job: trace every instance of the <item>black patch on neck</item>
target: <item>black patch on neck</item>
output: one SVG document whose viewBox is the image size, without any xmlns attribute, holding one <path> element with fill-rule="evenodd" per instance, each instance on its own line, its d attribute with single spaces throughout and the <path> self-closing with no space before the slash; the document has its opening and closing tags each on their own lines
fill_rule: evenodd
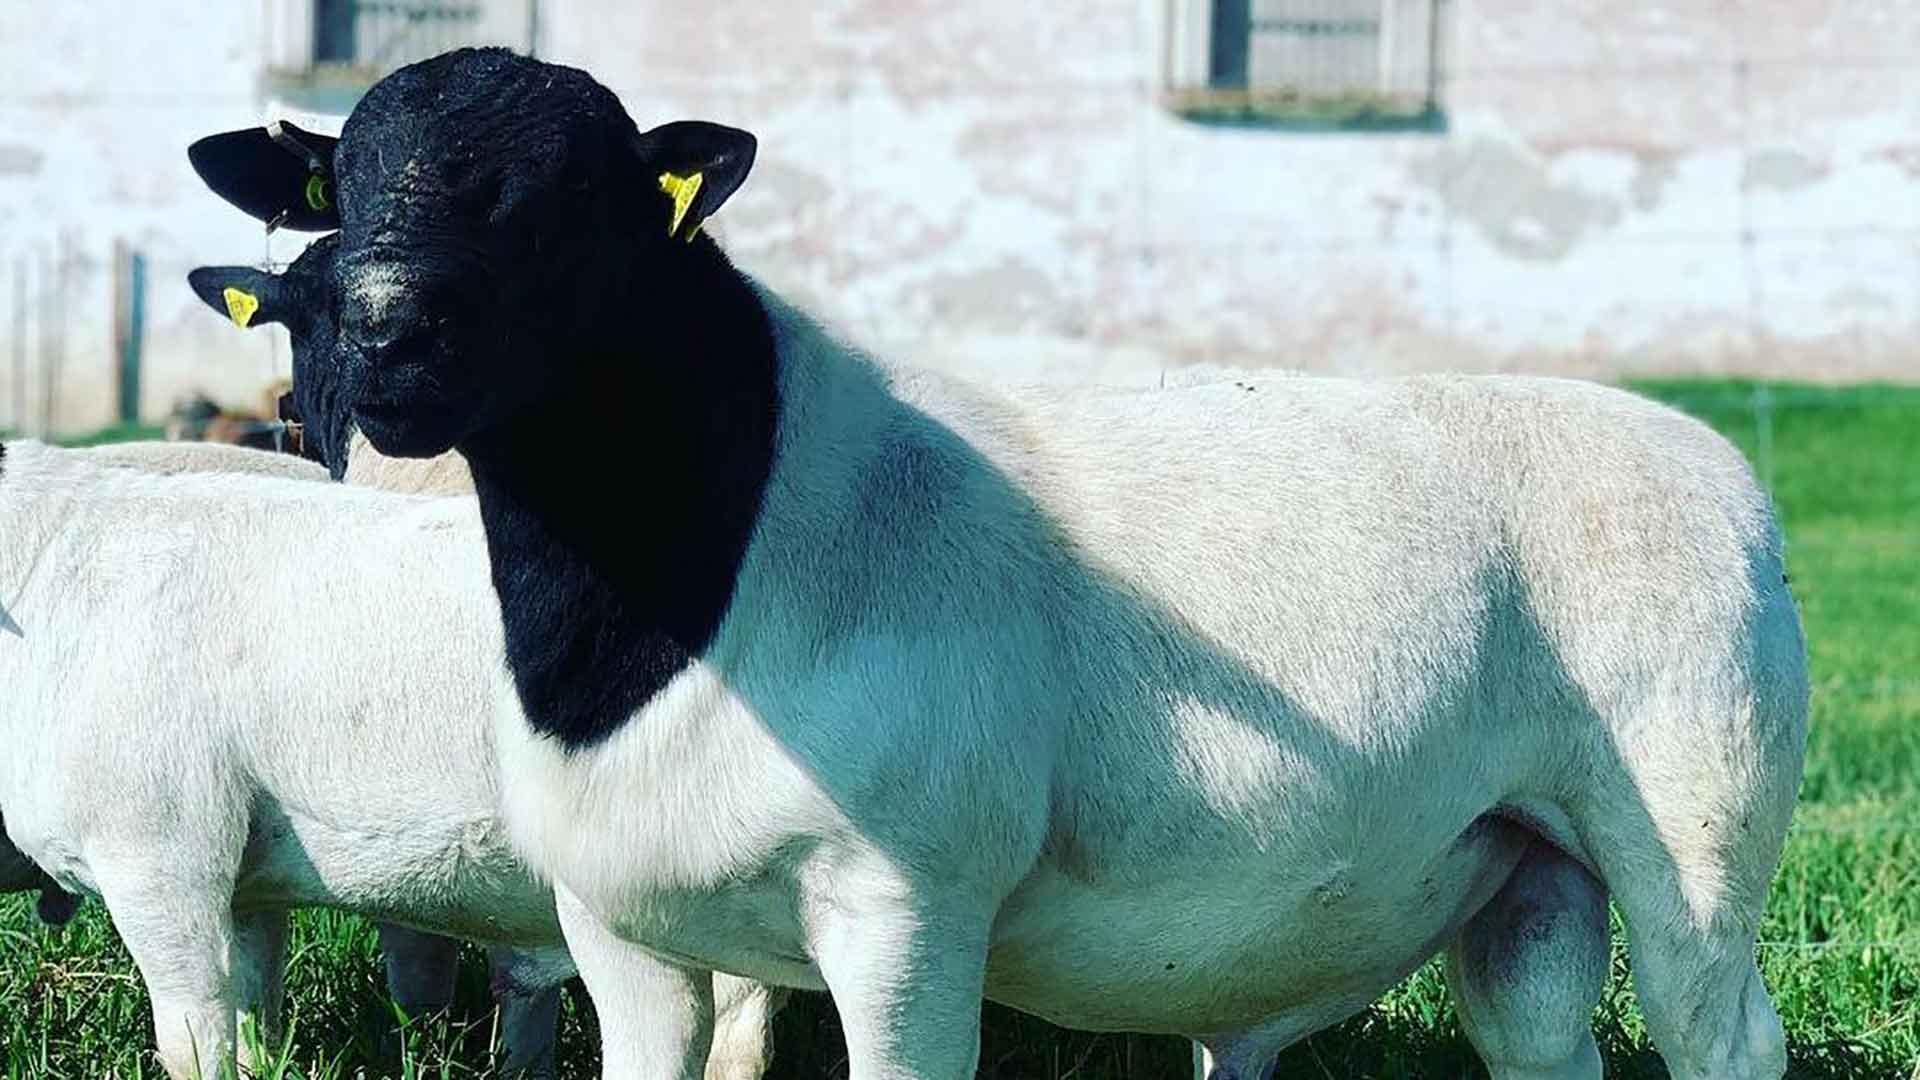
<svg viewBox="0 0 1920 1080">
<path fill-rule="evenodd" d="M 531 726 L 571 750 L 602 743 L 710 644 L 728 608 L 772 468 L 779 412 L 778 367 L 769 315 L 749 284 L 704 237 L 637 273 L 618 318 L 580 337 L 581 357 L 545 359 L 557 369 L 549 394 L 504 424 L 463 442 L 478 488 L 503 619 L 508 661 Z"/>
</svg>

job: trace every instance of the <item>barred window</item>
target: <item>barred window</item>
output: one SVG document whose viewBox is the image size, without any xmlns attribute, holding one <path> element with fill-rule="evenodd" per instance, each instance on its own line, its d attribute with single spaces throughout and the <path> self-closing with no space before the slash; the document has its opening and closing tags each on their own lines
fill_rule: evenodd
<svg viewBox="0 0 1920 1080">
<path fill-rule="evenodd" d="M 401 66 L 455 48 L 473 45 L 503 45 L 524 52 L 533 52 L 538 0 L 268 0 L 270 66 L 282 82 L 364 86 Z"/>
<path fill-rule="evenodd" d="M 455 0 L 314 0 L 315 19 L 313 57 L 315 63 L 388 69 L 460 46 L 478 43 L 474 35 L 483 13 L 480 3 Z"/>
<path fill-rule="evenodd" d="M 1292 124 L 1301 126 L 1415 128 L 1440 126 L 1442 118 L 1439 94 L 1441 58 L 1440 0 L 1173 0 L 1169 32 L 1169 104 L 1178 112 L 1198 120 Z"/>
</svg>

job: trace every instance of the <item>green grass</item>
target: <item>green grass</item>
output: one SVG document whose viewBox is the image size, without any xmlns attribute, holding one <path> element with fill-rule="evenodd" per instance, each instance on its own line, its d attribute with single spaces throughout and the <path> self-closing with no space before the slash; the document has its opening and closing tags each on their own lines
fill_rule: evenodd
<svg viewBox="0 0 1920 1080">
<path fill-rule="evenodd" d="M 65 446 L 81 447 L 140 440 L 159 440 L 165 438 L 164 429 L 158 426 L 140 423 L 119 423 L 87 434 L 71 436 L 57 436 L 50 441 Z M 0 439 L 11 438 L 11 433 L 0 432 Z"/>
<path fill-rule="evenodd" d="M 1814 684 L 1813 723 L 1802 800 L 1763 928 L 1762 968 L 1790 1031 L 1794 1077 L 1860 1080 L 1912 1080 L 1920 1076 L 1920 388 L 1766 386 L 1766 421 L 1754 409 L 1755 384 L 1735 382 L 1658 382 L 1636 387 L 1697 414 L 1735 440 L 1771 481 L 1789 536 L 1789 565 L 1808 636 Z M 39 927 L 27 898 L 0 899 L 0 1076 L 154 1076 L 143 992 L 103 913 L 92 904 L 63 932 Z M 372 931 L 357 918 L 303 912 L 296 921 L 290 979 L 293 1077 L 483 1076 L 488 1029 L 484 966 L 477 952 L 467 957 L 456 1020 L 410 1033 L 403 1054 L 381 1045 L 390 1024 Z M 1306 1078 L 1483 1076 L 1429 966 L 1360 1016 L 1288 1050 L 1279 1075 Z M 1126 1080 L 1188 1076 L 1185 1044 L 1168 1038 L 1072 1033 L 991 1005 L 986 1012 L 982 1076 L 1059 1080 Z M 774 1078 L 844 1077 L 845 1054 L 830 1005 L 808 996 L 780 1016 Z M 1631 1080 L 1667 1075 L 1649 1048 L 1617 946 L 1614 978 L 1596 1019 L 1611 1076 Z M 568 1076 L 594 1076 L 594 1022 L 590 1005 L 576 992 L 564 1014 L 561 1059 Z"/>
</svg>

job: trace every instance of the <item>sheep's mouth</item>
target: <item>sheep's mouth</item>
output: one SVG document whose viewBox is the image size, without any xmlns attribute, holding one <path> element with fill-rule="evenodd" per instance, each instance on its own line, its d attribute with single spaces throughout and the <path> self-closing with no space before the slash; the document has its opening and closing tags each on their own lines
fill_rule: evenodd
<svg viewBox="0 0 1920 1080">
<path fill-rule="evenodd" d="M 355 404 L 352 414 L 355 424 L 377 450 L 386 455 L 398 457 L 432 457 L 451 449 L 459 436 L 455 426 L 442 410 L 415 403 L 363 401 Z"/>
</svg>

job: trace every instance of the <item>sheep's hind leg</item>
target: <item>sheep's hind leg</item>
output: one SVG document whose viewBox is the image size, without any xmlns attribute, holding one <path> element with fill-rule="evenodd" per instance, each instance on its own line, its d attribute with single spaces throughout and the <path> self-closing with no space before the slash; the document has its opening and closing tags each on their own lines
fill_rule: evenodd
<svg viewBox="0 0 1920 1080">
<path fill-rule="evenodd" d="M 460 945 L 452 939 L 394 924 L 380 923 L 376 928 L 385 963 L 386 978 L 391 1002 L 405 1018 L 404 1026 L 396 1027 L 390 1013 L 377 1041 L 383 1060 L 402 1059 L 408 1031 L 419 1031 L 433 1019 L 444 1015 L 453 1005 Z"/>
<path fill-rule="evenodd" d="M 501 1075 L 510 1077 L 541 1078 L 555 1076 L 555 1034 L 561 1006 L 561 987 L 553 986 L 527 993 L 508 992 L 500 997 L 502 1034 Z"/>
<path fill-rule="evenodd" d="M 390 997 L 411 1021 L 446 1011 L 453 1003 L 460 945 L 452 939 L 392 924 L 381 923 L 376 927 L 383 954 Z"/>
<path fill-rule="evenodd" d="M 1488 1068 L 1492 1080 L 1597 1080 L 1604 1072 L 1591 1024 L 1609 970 L 1609 930 L 1605 889 L 1587 870 L 1550 845 L 1536 840 L 1498 893 L 1472 917 L 1446 952 L 1445 975 L 1466 1034 Z"/>
<path fill-rule="evenodd" d="M 284 979 L 287 956 L 288 912 L 281 910 L 251 912 L 235 916 L 235 943 L 233 981 L 237 1007 L 238 1057 L 244 1068 L 260 1073 L 283 1048 Z"/>
<path fill-rule="evenodd" d="M 786 1001 L 786 990 L 716 972 L 713 977 L 715 1002 L 716 1024 L 704 1080 L 760 1080 L 772 1059 L 772 1018 Z"/>
<path fill-rule="evenodd" d="M 564 949 L 521 950 L 497 945 L 489 949 L 492 993 L 499 1007 L 500 1029 L 500 1072 L 502 1076 L 534 1078 L 555 1076 L 555 1043 L 563 984 L 575 974 L 573 962 Z"/>
<path fill-rule="evenodd" d="M 1633 983 L 1651 1038 L 1675 1080 L 1778 1080 L 1789 1066 L 1785 1032 L 1756 965 L 1756 938 L 1771 881 L 1780 858 L 1801 774 L 1806 702 L 1797 629 L 1788 624 L 1773 645 L 1759 644 L 1758 685 L 1741 687 L 1746 657 L 1737 658 L 1724 684 L 1736 687 L 1732 696 L 1669 704 L 1641 726 L 1671 734 L 1670 741 L 1642 749 L 1612 785 L 1614 801 L 1589 810 L 1580 829 L 1626 925 Z M 1765 664 L 1770 650 L 1785 654 L 1784 667 Z"/>
<path fill-rule="evenodd" d="M 1752 923 L 1731 921 L 1699 928 L 1681 923 L 1653 923 L 1642 913 L 1623 909 L 1628 931 L 1633 983 L 1654 1043 L 1674 1080 L 1776 1080 L 1787 1072 L 1788 1056 L 1783 1024 L 1770 999 L 1757 966 Z"/>
<path fill-rule="evenodd" d="M 258 986 L 258 975 L 235 971 L 249 962 L 248 950 L 239 945 L 234 922 L 231 884 L 183 877 L 175 867 L 143 861 L 137 863 L 95 860 L 94 873 L 113 923 L 140 971 L 149 994 L 158 1057 L 168 1076 L 178 1080 L 224 1076 L 235 1065 L 236 983 Z"/>
</svg>

